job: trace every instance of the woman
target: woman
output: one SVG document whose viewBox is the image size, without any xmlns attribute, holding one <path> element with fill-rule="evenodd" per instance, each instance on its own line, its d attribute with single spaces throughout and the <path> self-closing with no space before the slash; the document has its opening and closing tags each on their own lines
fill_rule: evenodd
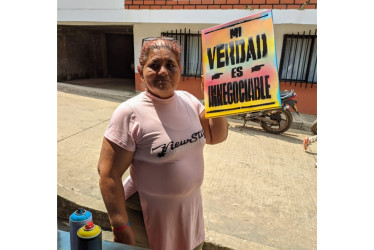
<svg viewBox="0 0 374 250">
<path fill-rule="evenodd" d="M 204 229 L 200 186 L 203 180 L 203 148 L 205 143 L 214 144 L 224 141 L 227 136 L 228 124 L 226 118 L 205 119 L 204 106 L 192 95 L 184 91 L 176 91 L 181 75 L 180 48 L 176 41 L 172 41 L 168 38 L 154 38 L 142 45 L 138 69 L 142 81 L 145 85 L 145 91 L 121 104 L 114 112 L 104 136 L 98 167 L 100 178 L 100 188 L 113 230 L 114 241 L 153 249 L 180 250 L 202 249 L 204 238 Z M 130 176 L 122 183 L 121 177 L 130 166 Z"/>
</svg>

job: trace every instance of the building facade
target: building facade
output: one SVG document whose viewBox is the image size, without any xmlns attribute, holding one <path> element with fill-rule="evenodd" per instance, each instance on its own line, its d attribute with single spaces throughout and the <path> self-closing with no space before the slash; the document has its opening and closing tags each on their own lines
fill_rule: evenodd
<svg viewBox="0 0 374 250">
<path fill-rule="evenodd" d="M 182 56 L 183 76 L 178 88 L 188 91 L 199 99 L 203 99 L 203 94 L 201 88 L 201 30 L 253 14 L 268 9 L 273 9 L 273 18 L 279 77 L 281 90 L 287 90 L 294 89 L 297 94 L 298 106 L 301 113 L 312 114 L 317 114 L 317 1 L 293 0 L 127 0 L 123 1 L 115 0 L 100 1 L 96 0 L 58 0 L 58 25 L 57 32 L 58 72 L 57 81 L 67 81 L 76 79 L 99 78 L 105 78 L 109 77 L 130 79 L 136 90 L 141 91 L 143 87 L 137 69 L 142 39 L 148 37 L 158 37 L 162 35 L 172 36 L 178 40 L 182 46 Z"/>
</svg>

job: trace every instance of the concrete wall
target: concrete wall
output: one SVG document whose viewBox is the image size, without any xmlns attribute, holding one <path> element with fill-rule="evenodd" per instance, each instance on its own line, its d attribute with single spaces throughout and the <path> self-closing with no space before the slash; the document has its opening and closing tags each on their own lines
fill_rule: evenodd
<svg viewBox="0 0 374 250">
<path fill-rule="evenodd" d="M 86 9 L 99 9 L 103 10 L 118 9 L 123 9 L 124 7 L 124 0 L 104 0 L 106 1 L 98 0 L 58 0 L 57 3 L 57 8 L 60 9 L 74 9 L 79 10 Z"/>
</svg>

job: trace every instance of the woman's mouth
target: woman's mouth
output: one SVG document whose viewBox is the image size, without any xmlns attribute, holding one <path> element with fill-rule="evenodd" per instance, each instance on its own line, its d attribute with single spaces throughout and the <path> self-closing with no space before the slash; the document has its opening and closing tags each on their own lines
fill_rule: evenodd
<svg viewBox="0 0 374 250">
<path fill-rule="evenodd" d="M 160 88 L 164 87 L 167 83 L 168 82 L 167 79 L 159 79 L 155 81 L 156 85 L 160 87 Z"/>
</svg>

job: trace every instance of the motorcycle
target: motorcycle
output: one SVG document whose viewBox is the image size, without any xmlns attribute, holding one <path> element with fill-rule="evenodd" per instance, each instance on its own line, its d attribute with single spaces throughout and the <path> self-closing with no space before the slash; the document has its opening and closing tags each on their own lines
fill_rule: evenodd
<svg viewBox="0 0 374 250">
<path fill-rule="evenodd" d="M 287 91 L 280 91 L 281 103 L 281 108 L 271 110 L 257 111 L 249 113 L 245 113 L 236 115 L 236 117 L 244 121 L 243 128 L 248 121 L 259 123 L 262 128 L 268 133 L 279 134 L 284 132 L 288 130 L 291 126 L 293 122 L 293 118 L 292 114 L 289 110 L 289 106 L 300 116 L 301 116 L 297 108 L 297 101 L 295 100 L 296 94 L 293 90 Z"/>
</svg>

